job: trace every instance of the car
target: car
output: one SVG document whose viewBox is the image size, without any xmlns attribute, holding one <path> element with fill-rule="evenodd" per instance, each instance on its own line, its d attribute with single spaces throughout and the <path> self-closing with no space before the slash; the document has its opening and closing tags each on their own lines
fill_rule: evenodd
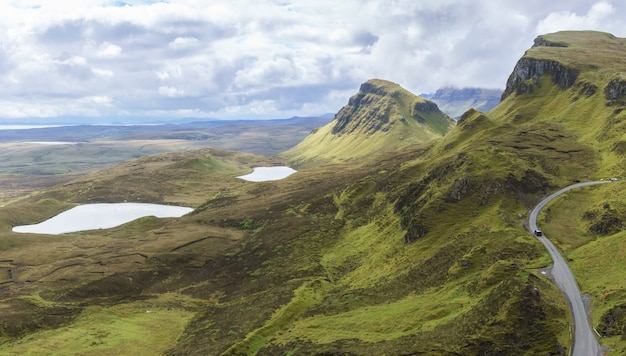
<svg viewBox="0 0 626 356">
<path fill-rule="evenodd" d="M 614 182 L 620 180 L 617 178 L 611 178 L 610 180 Z"/>
<path fill-rule="evenodd" d="M 535 235 L 538 236 L 538 237 L 543 235 L 542 231 L 539 229 L 535 229 L 534 232 Z"/>
</svg>

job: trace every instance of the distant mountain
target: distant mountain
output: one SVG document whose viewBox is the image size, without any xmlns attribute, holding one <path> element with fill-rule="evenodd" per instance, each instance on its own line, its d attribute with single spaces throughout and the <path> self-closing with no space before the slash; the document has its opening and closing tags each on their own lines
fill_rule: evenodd
<svg viewBox="0 0 626 356">
<path fill-rule="evenodd" d="M 487 112 L 499 104 L 502 93 L 502 90 L 498 89 L 472 88 L 465 88 L 445 87 L 437 90 L 434 94 L 420 94 L 420 96 L 429 99 L 436 103 L 443 112 L 456 119 L 460 118 L 464 112 L 471 108 L 483 112 Z"/>
<path fill-rule="evenodd" d="M 411 93 L 394 83 L 378 79 L 372 79 L 361 85 L 359 92 L 350 98 L 348 104 L 341 109 L 330 123 L 314 131 L 301 143 L 285 154 L 297 160 L 322 159 L 334 161 L 347 160 L 396 149 L 409 145 L 429 142 L 442 136 L 455 124 L 453 119 L 442 112 L 435 103 Z"/>
</svg>

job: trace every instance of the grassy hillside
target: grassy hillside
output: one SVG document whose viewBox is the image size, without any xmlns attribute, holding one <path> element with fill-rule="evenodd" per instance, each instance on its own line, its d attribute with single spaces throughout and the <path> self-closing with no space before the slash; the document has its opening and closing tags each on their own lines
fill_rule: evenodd
<svg viewBox="0 0 626 356">
<path fill-rule="evenodd" d="M 446 132 L 447 125 L 427 129 L 416 119 L 420 132 L 433 131 L 429 143 L 384 147 L 385 134 L 398 135 L 401 117 L 393 108 L 414 107 L 422 101 L 404 94 L 379 95 L 400 90 L 379 81 L 354 98 L 346 110 L 357 116 L 341 116 L 288 153 L 292 159 L 209 150 L 157 155 L 131 161 L 7 205 L 0 217 L 0 278 L 0 304 L 5 316 L 0 323 L 0 354 L 21 354 L 29 352 L 112 354 L 133 345 L 133 354 L 203 355 L 424 354 L 451 355 L 499 354 L 530 355 L 566 355 L 571 347 L 569 311 L 558 288 L 541 272 L 552 262 L 541 244 L 524 229 L 527 211 L 546 194 L 571 183 L 622 172 L 620 135 L 610 127 L 620 127 L 620 98 L 606 81 L 589 81 L 586 67 L 549 59 L 550 63 L 529 61 L 525 56 L 513 72 L 503 103 L 487 114 L 471 110 Z M 626 210 L 620 198 L 626 185 L 619 184 L 584 189 L 552 203 L 540 222 L 568 256 L 584 293 L 591 293 L 593 324 L 608 338 L 600 340 L 618 353 L 624 350 L 624 296 L 621 285 L 621 250 Z M 122 200 L 192 205 L 196 211 L 179 219 L 144 218 L 117 228 L 53 237 L 10 233 L 12 225 L 33 223 L 79 203 Z M 601 46 L 611 36 L 582 32 L 578 43 L 574 33 L 545 35 L 529 53 Z M 298 163 L 321 155 L 324 159 L 306 164 L 299 172 L 281 181 L 251 183 L 233 178 L 259 165 Z M 358 115 L 363 99 L 389 117 L 386 122 Z M 619 74 L 609 67 L 601 67 L 606 79 Z"/>
<path fill-rule="evenodd" d="M 285 156 L 297 161 L 323 161 L 337 162 L 356 159 L 371 155 L 376 155 L 382 152 L 396 150 L 414 144 L 424 144 L 441 137 L 454 125 L 454 121 L 438 109 L 434 103 L 411 93 L 394 83 L 378 79 L 372 79 L 362 85 L 359 92 L 349 99 L 349 103 L 338 112 L 333 121 L 314 131 L 300 143 L 286 152 Z"/>
</svg>

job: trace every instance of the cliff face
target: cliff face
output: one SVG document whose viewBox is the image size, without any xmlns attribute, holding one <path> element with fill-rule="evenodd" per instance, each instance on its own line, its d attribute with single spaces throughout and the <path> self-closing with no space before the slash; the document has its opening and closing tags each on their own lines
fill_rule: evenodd
<svg viewBox="0 0 626 356">
<path fill-rule="evenodd" d="M 618 78 L 615 78 L 610 81 L 605 88 L 605 96 L 607 100 L 611 100 L 613 101 L 623 99 L 626 97 L 626 80 Z"/>
<path fill-rule="evenodd" d="M 508 78 L 506 88 L 502 95 L 502 100 L 514 93 L 517 95 L 527 93 L 532 93 L 535 87 L 539 82 L 540 77 L 546 74 L 550 75 L 553 83 L 557 85 L 562 90 L 569 88 L 575 83 L 579 73 L 578 69 L 568 68 L 556 61 L 528 58 L 524 57 L 518 61 L 512 73 Z"/>
<path fill-rule="evenodd" d="M 400 94 L 396 92 L 389 94 L 384 87 L 375 85 L 371 82 L 367 82 L 362 84 L 358 93 L 350 98 L 347 105 L 342 108 L 335 116 L 335 124 L 332 129 L 332 134 L 344 134 L 354 132 L 357 128 L 361 128 L 368 134 L 374 133 L 380 130 L 384 131 L 388 131 L 389 115 L 391 107 L 382 100 L 387 96 L 396 97 Z"/>
<path fill-rule="evenodd" d="M 619 38 L 607 33 L 591 31 L 564 31 L 540 36 L 534 40 L 534 44 L 517 63 L 507 82 L 506 87 L 502 95 L 502 100 L 512 95 L 529 94 L 534 92 L 537 88 L 541 77 L 545 75 L 550 77 L 552 83 L 562 91 L 572 89 L 578 92 L 578 96 L 590 97 L 598 91 L 603 91 L 605 99 L 609 101 L 611 106 L 623 104 L 626 93 L 626 78 L 622 74 L 626 65 L 626 40 Z"/>
<path fill-rule="evenodd" d="M 396 116 L 400 122 L 405 123 L 409 120 L 413 120 L 425 125 L 429 125 L 426 116 L 431 113 L 440 116 L 440 122 L 445 128 L 444 134 L 452 124 L 451 120 L 442 113 L 434 102 L 419 98 L 393 83 L 380 80 L 370 80 L 360 86 L 359 92 L 350 98 L 347 105 L 342 108 L 335 117 L 332 133 L 336 135 L 360 132 L 370 135 L 379 131 L 388 132 L 396 123 Z M 428 128 L 441 132 L 441 125 L 435 123 Z"/>
</svg>

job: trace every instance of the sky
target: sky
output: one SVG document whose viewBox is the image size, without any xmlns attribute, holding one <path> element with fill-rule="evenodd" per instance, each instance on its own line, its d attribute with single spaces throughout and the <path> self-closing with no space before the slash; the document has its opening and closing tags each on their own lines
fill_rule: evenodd
<svg viewBox="0 0 626 356">
<path fill-rule="evenodd" d="M 335 113 L 357 92 L 360 84 L 374 77 L 397 83 L 415 94 L 430 93 L 447 86 L 464 87 L 503 88 L 516 62 L 532 44 L 536 35 L 565 30 L 599 30 L 626 38 L 626 6 L 619 0 L 329 0 L 181 0 L 159 1 L 137 0 L 0 0 L 0 118 L 19 122 L 34 118 L 51 121 L 64 117 L 86 117 L 105 121 L 113 119 L 248 118 L 281 118 Z"/>
</svg>

